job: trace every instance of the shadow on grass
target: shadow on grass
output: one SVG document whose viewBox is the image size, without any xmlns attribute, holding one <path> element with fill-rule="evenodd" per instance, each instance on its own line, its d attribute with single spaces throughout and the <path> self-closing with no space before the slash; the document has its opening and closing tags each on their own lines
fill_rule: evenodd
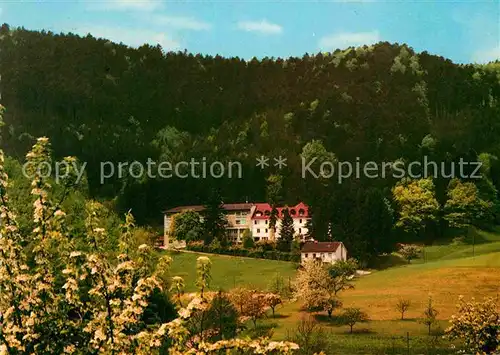
<svg viewBox="0 0 500 355">
<path fill-rule="evenodd" d="M 279 325 L 276 323 L 260 323 L 258 322 L 256 327 L 253 326 L 253 324 L 247 324 L 245 329 L 241 334 L 245 336 L 248 336 L 253 339 L 261 337 L 272 337 L 274 333 L 274 328 L 275 328 Z"/>
<path fill-rule="evenodd" d="M 290 317 L 290 315 L 278 314 L 277 312 L 274 316 L 271 314 L 267 316 L 267 318 L 272 320 L 273 319 L 285 319 Z"/>
<path fill-rule="evenodd" d="M 407 261 L 402 258 L 398 255 L 392 254 L 384 254 L 386 255 L 382 255 L 378 256 L 375 260 L 373 260 L 370 266 L 378 270 L 384 270 L 392 267 L 399 266 L 408 265 Z"/>
<path fill-rule="evenodd" d="M 336 326 L 340 326 L 343 325 L 341 317 L 337 315 L 333 315 L 329 318 L 328 315 L 322 314 L 314 314 L 313 316 L 316 321 L 323 324 L 328 324 Z"/>
<path fill-rule="evenodd" d="M 376 334 L 376 332 L 371 329 L 367 328 L 353 328 L 352 333 L 351 332 L 349 328 L 345 333 L 348 334 L 356 335 L 363 334 Z"/>
</svg>

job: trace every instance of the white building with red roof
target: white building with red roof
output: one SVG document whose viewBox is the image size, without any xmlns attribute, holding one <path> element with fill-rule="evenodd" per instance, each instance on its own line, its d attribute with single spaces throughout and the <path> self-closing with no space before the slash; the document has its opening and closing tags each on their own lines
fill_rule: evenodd
<svg viewBox="0 0 500 355">
<path fill-rule="evenodd" d="M 276 240 L 280 238 L 281 225 L 284 215 L 284 210 L 287 209 L 293 221 L 295 235 L 304 240 L 308 232 L 307 221 L 310 219 L 308 206 L 301 202 L 296 205 L 289 207 L 277 207 L 277 215 L 276 232 L 274 236 L 270 227 L 270 221 L 272 209 L 271 205 L 267 203 L 261 203 L 255 204 L 255 208 L 251 217 L 251 227 L 252 235 L 256 241 L 263 240 Z"/>
<path fill-rule="evenodd" d="M 303 246 L 301 250 L 301 262 L 308 260 L 316 260 L 324 262 L 333 264 L 339 261 L 347 261 L 347 250 L 342 242 L 334 241 L 329 242 L 307 241 Z"/>
<path fill-rule="evenodd" d="M 272 208 L 269 203 L 246 203 L 222 204 L 228 224 L 227 228 L 229 237 L 234 242 L 241 242 L 244 230 L 249 229 L 255 241 L 268 240 L 277 240 L 280 236 L 281 223 L 284 209 L 288 208 L 290 216 L 292 217 L 295 235 L 304 240 L 308 231 L 306 222 L 310 219 L 308 206 L 301 202 L 296 205 L 289 207 L 277 207 L 278 213 L 276 227 L 276 232 L 274 236 L 269 224 Z M 180 206 L 164 211 L 164 247 L 168 247 L 170 226 L 174 215 L 186 211 L 191 210 L 202 214 L 204 209 L 203 205 L 194 205 L 190 206 Z"/>
</svg>

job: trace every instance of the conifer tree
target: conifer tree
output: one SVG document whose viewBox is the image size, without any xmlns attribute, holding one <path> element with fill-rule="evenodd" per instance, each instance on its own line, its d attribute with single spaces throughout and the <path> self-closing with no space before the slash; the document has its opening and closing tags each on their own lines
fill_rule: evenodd
<svg viewBox="0 0 500 355">
<path fill-rule="evenodd" d="M 210 245 L 214 240 L 218 240 L 222 246 L 227 245 L 227 235 L 226 231 L 227 221 L 224 212 L 223 206 L 222 199 L 220 195 L 217 191 L 214 191 L 207 204 L 204 211 L 203 215 L 204 219 L 203 223 L 204 241 L 205 245 Z"/>
<path fill-rule="evenodd" d="M 290 251 L 292 242 L 294 238 L 294 231 L 293 220 L 289 213 L 288 208 L 283 209 L 283 216 L 281 225 L 279 245 L 280 250 L 285 251 Z"/>
</svg>

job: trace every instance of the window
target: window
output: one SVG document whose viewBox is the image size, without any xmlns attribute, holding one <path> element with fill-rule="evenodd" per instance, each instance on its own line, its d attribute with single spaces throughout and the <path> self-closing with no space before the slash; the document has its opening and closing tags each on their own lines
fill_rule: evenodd
<svg viewBox="0 0 500 355">
<path fill-rule="evenodd" d="M 260 229 L 258 227 L 257 232 L 258 233 L 260 233 Z"/>
<path fill-rule="evenodd" d="M 309 257 L 308 256 L 308 253 L 305 253 L 305 258 Z"/>
<path fill-rule="evenodd" d="M 316 258 L 316 254 L 314 252 L 313 254 L 313 258 Z"/>
<path fill-rule="evenodd" d="M 301 228 L 299 228 L 299 234 L 303 233 L 302 232 Z"/>
<path fill-rule="evenodd" d="M 268 224 L 268 220 L 266 220 L 265 222 L 266 226 Z"/>
<path fill-rule="evenodd" d="M 236 220 L 235 224 L 238 225 L 240 225 L 240 220 Z"/>
<path fill-rule="evenodd" d="M 254 220 L 254 225 L 257 225 L 258 223 L 258 221 L 256 220 Z"/>
<path fill-rule="evenodd" d="M 266 233 L 268 233 L 268 229 L 266 227 L 265 232 Z"/>
<path fill-rule="evenodd" d="M 302 224 L 302 219 L 301 220 L 300 218 L 299 223 Z"/>
</svg>

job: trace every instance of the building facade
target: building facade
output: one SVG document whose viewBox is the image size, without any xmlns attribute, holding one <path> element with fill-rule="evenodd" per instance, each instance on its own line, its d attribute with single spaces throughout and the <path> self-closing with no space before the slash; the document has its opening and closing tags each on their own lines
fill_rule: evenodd
<svg viewBox="0 0 500 355">
<path fill-rule="evenodd" d="M 336 263 L 338 261 L 347 261 L 347 250 L 342 242 L 327 242 L 307 241 L 303 246 L 301 250 L 301 262 L 308 260 L 316 260 L 332 264 Z"/>
<path fill-rule="evenodd" d="M 301 202 L 293 207 L 281 207 L 277 208 L 278 212 L 275 234 L 269 226 L 272 207 L 267 203 L 246 203 L 222 204 L 228 224 L 227 231 L 229 239 L 239 244 L 242 240 L 244 231 L 248 229 L 255 241 L 266 240 L 275 240 L 279 239 L 282 218 L 284 209 L 288 208 L 291 217 L 294 225 L 295 235 L 304 240 L 308 231 L 306 222 L 310 219 L 307 205 Z M 174 215 L 189 210 L 203 214 L 204 206 L 198 205 L 180 206 L 164 211 L 164 247 L 168 247 L 169 241 L 169 233 Z"/>
<path fill-rule="evenodd" d="M 278 207 L 277 210 L 278 214 L 277 215 L 276 229 L 274 234 L 270 226 L 270 220 L 272 208 L 270 204 L 266 203 L 260 203 L 256 204 L 251 219 L 251 227 L 252 235 L 255 241 L 264 240 L 270 240 L 272 241 L 280 239 L 281 226 L 284 215 L 283 212 L 287 208 L 293 221 L 295 235 L 304 241 L 308 232 L 307 221 L 310 220 L 308 206 L 301 202 L 295 206 L 289 207 Z"/>
</svg>

